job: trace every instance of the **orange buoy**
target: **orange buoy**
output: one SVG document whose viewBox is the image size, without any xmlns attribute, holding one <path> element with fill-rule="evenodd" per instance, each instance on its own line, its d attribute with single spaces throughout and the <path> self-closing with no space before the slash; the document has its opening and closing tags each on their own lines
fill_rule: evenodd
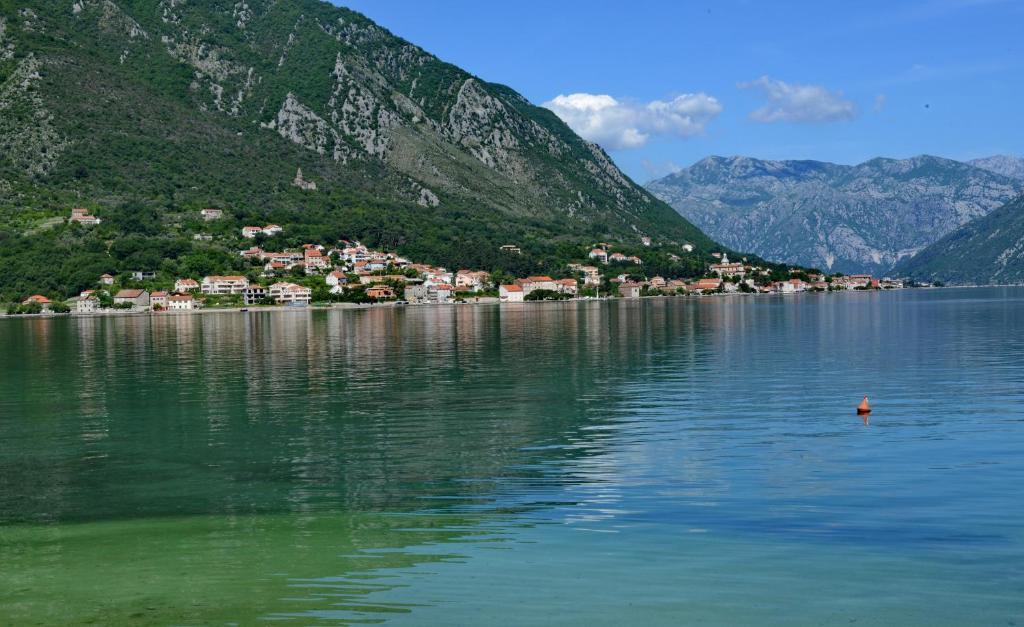
<svg viewBox="0 0 1024 627">
<path fill-rule="evenodd" d="M 866 415 L 871 413 L 871 408 L 867 396 L 865 396 L 857 408 L 857 415 Z"/>
</svg>

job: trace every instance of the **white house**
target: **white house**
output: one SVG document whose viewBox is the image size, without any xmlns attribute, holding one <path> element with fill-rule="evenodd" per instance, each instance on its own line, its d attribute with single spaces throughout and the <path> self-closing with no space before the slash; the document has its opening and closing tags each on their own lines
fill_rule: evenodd
<svg viewBox="0 0 1024 627">
<path fill-rule="evenodd" d="M 486 286 L 486 284 L 490 277 L 489 273 L 482 271 L 459 270 L 455 276 L 455 287 L 467 291 L 477 292 L 483 290 Z"/>
<path fill-rule="evenodd" d="M 210 221 L 220 219 L 223 215 L 223 211 L 220 209 L 211 208 L 207 208 L 200 211 L 202 219 L 206 221 Z"/>
<path fill-rule="evenodd" d="M 575 279 L 568 278 L 556 281 L 559 293 L 566 294 L 575 297 L 578 292 L 578 285 Z"/>
<path fill-rule="evenodd" d="M 202 283 L 201 290 L 203 294 L 220 295 L 241 294 L 248 285 L 248 280 L 243 276 L 236 275 L 226 276 L 220 276 L 215 275 L 204 277 Z"/>
<path fill-rule="evenodd" d="M 245 226 L 241 228 L 241 233 L 244 238 L 248 238 L 250 239 L 254 238 L 259 234 L 263 232 L 263 228 L 255 226 Z"/>
<path fill-rule="evenodd" d="M 174 292 L 183 293 L 193 291 L 200 289 L 200 286 L 198 282 L 189 278 L 177 279 L 174 285 Z"/>
<path fill-rule="evenodd" d="M 89 291 L 83 292 L 75 302 L 75 312 L 79 314 L 88 314 L 95 313 L 99 307 L 99 302 L 90 289 Z"/>
<path fill-rule="evenodd" d="M 499 298 L 501 302 L 523 302 L 525 295 L 522 287 L 518 285 L 512 284 L 510 285 L 503 285 L 499 286 Z"/>
<path fill-rule="evenodd" d="M 329 287 L 330 294 L 340 294 L 344 292 L 345 286 L 348 281 L 346 275 L 342 272 L 337 270 L 328 274 L 325 278 L 326 282 Z"/>
<path fill-rule="evenodd" d="M 168 297 L 168 293 L 165 291 L 154 291 L 150 296 L 150 303 L 152 307 L 160 306 L 161 308 L 165 308 L 167 304 Z"/>
<path fill-rule="evenodd" d="M 192 310 L 197 309 L 197 304 L 195 298 L 190 294 L 176 294 L 168 296 L 166 308 L 171 311 Z"/>
<path fill-rule="evenodd" d="M 71 213 L 70 222 L 76 222 L 83 225 L 91 226 L 100 224 L 102 220 L 96 216 L 90 215 L 89 210 L 84 208 L 72 208 Z"/>
<path fill-rule="evenodd" d="M 287 282 L 279 282 L 270 286 L 268 293 L 270 298 L 279 303 L 297 303 L 308 304 L 311 300 L 311 290 L 303 286 Z"/>
</svg>

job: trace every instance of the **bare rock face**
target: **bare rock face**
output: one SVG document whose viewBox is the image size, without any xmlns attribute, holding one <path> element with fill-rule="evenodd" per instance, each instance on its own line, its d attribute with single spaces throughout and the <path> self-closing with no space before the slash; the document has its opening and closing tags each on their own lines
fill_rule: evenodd
<svg viewBox="0 0 1024 627">
<path fill-rule="evenodd" d="M 269 123 L 266 127 L 277 131 L 280 136 L 321 155 L 329 154 L 329 150 L 333 148 L 339 141 L 336 131 L 329 126 L 328 122 L 319 116 L 312 110 L 300 102 L 294 94 L 289 93 L 285 99 L 274 120 Z"/>
<path fill-rule="evenodd" d="M 1024 190 L 1022 182 L 963 163 L 935 157 L 923 156 L 905 160 L 875 159 L 853 167 L 813 161 L 765 161 L 743 157 L 709 157 L 680 172 L 647 184 L 648 189 L 711 235 L 729 246 L 759 254 L 769 259 L 835 271 L 887 273 L 892 267 L 970 220 L 986 215 Z"/>
<path fill-rule="evenodd" d="M 4 139 L 6 157 L 29 176 L 41 176 L 47 174 L 54 166 L 69 143 L 57 129 L 38 86 L 42 78 L 43 63 L 34 55 L 30 54 L 22 60 L 0 86 L 0 139 Z"/>
</svg>

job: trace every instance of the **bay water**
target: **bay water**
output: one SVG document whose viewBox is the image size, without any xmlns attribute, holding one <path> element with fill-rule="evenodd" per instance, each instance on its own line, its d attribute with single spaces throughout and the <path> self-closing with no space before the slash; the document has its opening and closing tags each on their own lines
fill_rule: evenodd
<svg viewBox="0 0 1024 627">
<path fill-rule="evenodd" d="M 1024 288 L 978 288 L 763 297 L 667 298 L 622 301 L 0 320 L 0 624 L 209 625 L 276 621 L 298 624 L 1012 625 L 1024 622 Z M 866 422 L 853 411 L 866 393 L 875 410 Z"/>
</svg>

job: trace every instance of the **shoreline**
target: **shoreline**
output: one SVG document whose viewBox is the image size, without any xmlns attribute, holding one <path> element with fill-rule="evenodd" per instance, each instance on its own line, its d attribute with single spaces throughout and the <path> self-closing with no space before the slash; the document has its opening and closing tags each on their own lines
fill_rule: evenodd
<svg viewBox="0 0 1024 627">
<path fill-rule="evenodd" d="M 732 292 L 717 294 L 665 294 L 632 298 L 592 297 L 557 300 L 503 302 L 494 297 L 483 297 L 478 301 L 438 303 L 399 304 L 393 301 L 378 303 L 331 303 L 327 305 L 312 305 L 300 307 L 281 305 L 194 309 L 190 310 L 135 311 L 115 310 L 91 313 L 58 313 L 14 314 L 0 313 L 0 319 L 60 319 L 64 318 L 85 319 L 155 316 L 181 317 L 185 316 L 272 312 L 287 312 L 291 313 L 339 310 L 364 310 L 390 308 L 450 307 L 479 305 L 525 305 L 559 303 L 604 302 L 618 301 L 625 302 L 659 299 L 751 297 L 788 297 L 812 294 L 830 294 L 830 292 L 799 292 L 783 294 L 767 294 Z M 901 292 L 909 290 L 937 290 L 993 288 L 1024 288 L 1023 284 L 1007 285 L 979 285 L 930 287 L 877 290 L 844 290 L 834 293 L 887 292 Z"/>
</svg>

